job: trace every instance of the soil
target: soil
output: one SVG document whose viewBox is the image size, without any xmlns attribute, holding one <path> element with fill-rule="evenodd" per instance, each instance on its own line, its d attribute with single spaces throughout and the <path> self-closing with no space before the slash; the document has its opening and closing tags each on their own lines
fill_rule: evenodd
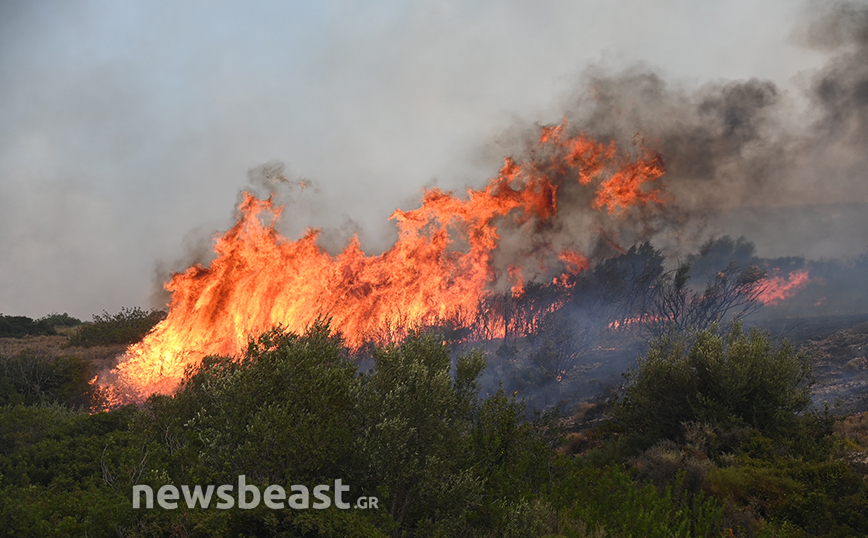
<svg viewBox="0 0 868 538">
<path fill-rule="evenodd" d="M 849 414 L 868 410 L 868 315 L 855 316 L 840 316 L 791 320 L 779 320 L 776 327 L 767 327 L 775 335 L 776 328 L 801 351 L 811 357 L 816 381 L 812 391 L 815 405 L 820 408 L 827 405 L 834 414 Z"/>
</svg>

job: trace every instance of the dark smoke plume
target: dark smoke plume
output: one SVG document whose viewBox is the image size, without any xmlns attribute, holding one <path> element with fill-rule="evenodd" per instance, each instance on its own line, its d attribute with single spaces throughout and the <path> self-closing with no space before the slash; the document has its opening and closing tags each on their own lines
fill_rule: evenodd
<svg viewBox="0 0 868 538">
<path fill-rule="evenodd" d="M 640 143 L 659 152 L 665 158 L 667 173 L 662 179 L 673 200 L 663 212 L 634 219 L 631 236 L 622 238 L 628 247 L 629 241 L 654 239 L 670 252 L 691 250 L 719 231 L 705 225 L 722 215 L 738 220 L 745 207 L 782 222 L 770 227 L 786 232 L 786 219 L 799 219 L 818 205 L 847 204 L 844 211 L 868 211 L 868 4 L 842 3 L 814 8 L 812 22 L 798 33 L 803 44 L 829 52 L 830 58 L 822 68 L 802 80 L 803 96 L 789 95 L 772 82 L 757 79 L 711 83 L 696 89 L 668 82 L 648 68 L 638 67 L 613 74 L 598 66 L 585 73 L 585 84 L 566 116 L 571 125 L 601 140 L 616 140 L 623 148 Z M 840 231 L 865 247 L 863 226 Z M 770 237 L 766 243 L 782 240 L 797 242 L 796 237 Z"/>
</svg>

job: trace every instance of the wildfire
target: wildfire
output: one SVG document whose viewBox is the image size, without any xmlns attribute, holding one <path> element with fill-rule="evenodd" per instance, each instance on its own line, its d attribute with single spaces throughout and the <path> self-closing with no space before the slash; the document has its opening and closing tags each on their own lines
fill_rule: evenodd
<svg viewBox="0 0 868 538">
<path fill-rule="evenodd" d="M 263 200 L 244 192 L 235 225 L 215 241 L 216 257 L 209 267 L 196 265 L 174 275 L 165 286 L 172 294 L 168 317 L 140 342 L 129 347 L 123 361 L 113 370 L 112 389 L 120 400 L 138 400 L 151 393 L 168 393 L 177 388 L 186 368 L 210 354 L 235 355 L 245 347 L 248 339 L 279 323 L 291 331 L 302 331 L 318 317 L 328 315 L 349 346 L 358 348 L 368 341 L 381 343 L 402 338 L 413 327 L 436 325 L 445 321 L 464 327 L 485 298 L 504 277 L 515 296 L 521 295 L 524 285 L 521 266 L 511 266 L 504 276 L 492 265 L 503 227 L 531 227 L 545 224 L 557 215 L 559 196 L 567 182 L 589 190 L 590 209 L 617 215 L 634 205 L 663 202 L 662 192 L 653 182 L 665 173 L 661 157 L 641 147 L 633 160 L 618 151 L 614 144 L 601 144 L 581 133 L 568 135 L 566 123 L 543 128 L 540 140 L 525 163 L 507 157 L 498 175 L 482 190 L 468 190 L 465 198 L 433 188 L 424 192 L 419 209 L 395 211 L 391 217 L 398 227 L 398 240 L 388 251 L 374 257 L 364 254 L 356 237 L 334 257 L 317 245 L 317 230 L 310 230 L 296 242 L 283 237 L 274 229 L 283 209 L 271 198 Z M 564 277 L 588 268 L 588 259 L 573 247 L 554 254 L 548 265 L 560 267 Z"/>
<path fill-rule="evenodd" d="M 670 321 L 670 318 L 663 318 L 657 315 L 645 314 L 639 315 L 623 319 L 618 319 L 614 320 L 607 325 L 610 330 L 615 330 L 622 329 L 643 323 L 654 322 L 658 322 L 662 320 Z"/>
<path fill-rule="evenodd" d="M 589 268 L 590 264 L 590 260 L 580 252 L 576 251 L 563 250 L 559 253 L 558 258 L 565 263 L 567 271 L 561 276 L 561 280 L 565 280 L 569 275 L 577 273 Z"/>
<path fill-rule="evenodd" d="M 769 277 L 765 288 L 758 298 L 763 304 L 770 305 L 776 304 L 793 296 L 800 290 L 807 286 L 810 281 L 809 274 L 807 270 L 802 269 L 791 272 L 787 277 L 777 276 Z"/>
</svg>

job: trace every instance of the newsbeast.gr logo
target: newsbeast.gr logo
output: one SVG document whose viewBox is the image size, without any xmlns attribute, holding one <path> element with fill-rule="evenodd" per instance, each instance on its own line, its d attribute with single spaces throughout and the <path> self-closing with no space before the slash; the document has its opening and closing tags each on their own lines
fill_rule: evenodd
<svg viewBox="0 0 868 538">
<path fill-rule="evenodd" d="M 218 509 L 230 509 L 236 506 L 240 509 L 255 509 L 262 501 L 266 507 L 273 509 L 326 509 L 332 505 L 329 485 L 318 485 L 313 488 L 314 502 L 310 502 L 310 490 L 305 485 L 290 485 L 290 496 L 281 485 L 268 485 L 261 494 L 257 485 L 246 483 L 246 475 L 240 475 L 238 479 L 237 496 L 233 496 L 234 485 L 206 486 L 196 485 L 192 487 L 183 484 L 179 487 L 172 485 L 163 485 L 157 490 L 156 497 L 157 504 L 164 509 L 177 509 L 182 496 L 188 508 L 209 508 L 215 492 L 218 500 L 213 506 Z M 354 504 L 345 501 L 344 494 L 349 493 L 350 487 L 338 479 L 334 481 L 334 506 L 340 509 L 377 509 L 378 497 L 358 497 Z M 150 485 L 134 485 L 132 489 L 132 503 L 134 510 L 142 507 L 142 500 L 144 497 L 144 508 L 150 509 L 154 508 L 154 491 Z"/>
</svg>

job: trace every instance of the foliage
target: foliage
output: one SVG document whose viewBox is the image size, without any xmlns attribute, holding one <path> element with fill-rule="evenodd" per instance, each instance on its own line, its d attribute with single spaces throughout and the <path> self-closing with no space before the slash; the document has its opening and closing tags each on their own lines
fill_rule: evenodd
<svg viewBox="0 0 868 538">
<path fill-rule="evenodd" d="M 121 344 L 126 345 L 140 341 L 155 325 L 164 319 L 166 315 L 165 311 L 155 310 L 145 311 L 138 307 L 133 308 L 122 308 L 118 314 L 111 315 L 106 312 L 101 315 L 94 315 L 92 322 L 82 324 L 74 334 L 69 338 L 68 346 L 86 347 Z"/>
<path fill-rule="evenodd" d="M 88 383 L 93 374 L 91 366 L 85 361 L 75 356 L 57 356 L 36 350 L 26 349 L 13 356 L 9 357 L 0 356 L 0 405 L 21 404 L 35 404 L 41 402 L 57 402 L 74 407 L 86 407 L 90 405 L 93 394 L 93 387 Z"/>
<path fill-rule="evenodd" d="M 55 312 L 39 319 L 39 321 L 48 323 L 51 327 L 74 327 L 80 325 L 82 321 L 74 317 L 68 315 L 68 313 L 59 314 Z"/>
<path fill-rule="evenodd" d="M 52 323 L 46 318 L 34 321 L 33 319 L 25 316 L 14 316 L 0 315 L 0 337 L 21 338 L 27 336 L 52 335 L 57 334 Z"/>
<path fill-rule="evenodd" d="M 566 503 L 568 514 L 575 520 L 585 522 L 596 528 L 601 528 L 610 536 L 643 538 L 696 537 L 709 537 L 719 535 L 720 522 L 723 516 L 723 507 L 719 502 L 703 493 L 692 495 L 683 487 L 683 476 L 679 476 L 675 484 L 664 487 L 661 492 L 651 484 L 641 485 L 635 482 L 624 469 L 615 467 L 574 469 L 559 485 L 560 501 Z"/>
<path fill-rule="evenodd" d="M 366 479 L 389 499 L 386 507 L 398 529 L 410 530 L 418 526 L 452 532 L 466 525 L 464 515 L 477 504 L 482 488 L 481 478 L 471 472 L 472 462 L 468 439 L 473 427 L 473 414 L 476 406 L 477 378 L 485 366 L 483 355 L 476 353 L 460 357 L 455 367 L 455 375 L 451 375 L 452 361 L 449 350 L 440 337 L 415 334 L 399 346 L 391 346 L 375 351 L 374 369 L 362 378 L 356 392 L 359 406 L 360 430 L 356 440 Z"/>
<path fill-rule="evenodd" d="M 591 537 L 856 536 L 868 534 L 868 486 L 841 454 L 862 449 L 855 440 L 833 437 L 833 430 L 856 436 L 858 423 L 839 424 L 824 413 L 804 413 L 807 375 L 802 359 L 785 346 L 771 346 L 766 335 L 745 332 L 736 324 L 724 335 L 710 330 L 658 340 L 640 364 L 610 426 L 580 434 L 592 450 L 566 457 L 557 450 L 563 439 L 557 412 L 530 417 L 523 404 L 499 390 L 481 399 L 477 391 L 486 360 L 479 351 L 454 357 L 440 336 L 414 333 L 401 344 L 373 350 L 373 366 L 363 374 L 325 322 L 319 322 L 300 335 L 276 328 L 251 341 L 242 357 L 210 357 L 189 371 L 180 390 L 173 396 L 153 396 L 143 404 L 90 415 L 54 403 L 0 406 L 0 526 L 8 536 L 313 536 L 354 537 Z M 351 487 L 347 501 L 363 495 L 380 498 L 376 510 L 272 510 L 262 506 L 253 510 L 190 509 L 182 501 L 177 509 L 133 510 L 130 499 L 133 484 L 231 484 L 243 473 L 256 486 L 329 483 L 338 478 Z"/>
<path fill-rule="evenodd" d="M 768 336 L 756 330 L 746 333 L 740 323 L 734 322 L 726 334 L 719 334 L 716 326 L 690 335 L 671 333 L 652 342 L 647 355 L 639 360 L 638 369 L 627 375 L 629 385 L 622 400 L 614 409 L 615 422 L 624 434 L 647 447 L 660 439 L 684 440 L 686 424 L 697 423 L 729 431 L 742 426 L 753 427 L 764 433 L 772 433 L 792 423 L 794 415 L 805 410 L 810 402 L 809 392 L 812 381 L 810 361 L 785 342 L 775 348 Z"/>
<path fill-rule="evenodd" d="M 471 353 L 454 361 L 442 338 L 414 333 L 401 344 L 375 350 L 373 369 L 360 376 L 338 338 L 331 335 L 327 324 L 317 323 L 302 336 L 275 329 L 250 342 L 243 358 L 209 357 L 189 373 L 181 390 L 173 397 L 151 397 L 135 424 L 148 450 L 148 468 L 142 475 L 142 483 L 231 483 L 241 473 L 257 484 L 326 484 L 338 478 L 352 486 L 352 496 L 378 496 L 379 511 L 254 511 L 147 513 L 140 515 L 140 524 L 159 528 L 174 524 L 202 533 L 234 534 L 233 528 L 270 534 L 341 536 L 358 534 L 462 535 L 481 524 L 471 516 L 481 510 L 489 471 L 498 476 L 511 474 L 479 463 L 486 456 L 478 449 L 479 429 L 513 441 L 511 456 L 498 464 L 504 469 L 518 461 L 544 465 L 545 459 L 520 453 L 538 447 L 530 440 L 535 433 L 521 425 L 518 406 L 507 406 L 498 413 L 485 411 L 477 396 L 479 375 L 486 363 L 480 353 Z M 514 477 L 514 482 L 525 484 L 528 480 Z"/>
<path fill-rule="evenodd" d="M 117 460 L 132 440 L 125 427 L 134 410 L 128 409 L 90 415 L 58 406 L 11 406 L 0 408 L 0 526 L 7 536 L 114 536 L 119 523 L 128 519 L 131 511 L 127 491 L 118 484 L 110 484 L 104 479 L 107 460 Z"/>
</svg>

